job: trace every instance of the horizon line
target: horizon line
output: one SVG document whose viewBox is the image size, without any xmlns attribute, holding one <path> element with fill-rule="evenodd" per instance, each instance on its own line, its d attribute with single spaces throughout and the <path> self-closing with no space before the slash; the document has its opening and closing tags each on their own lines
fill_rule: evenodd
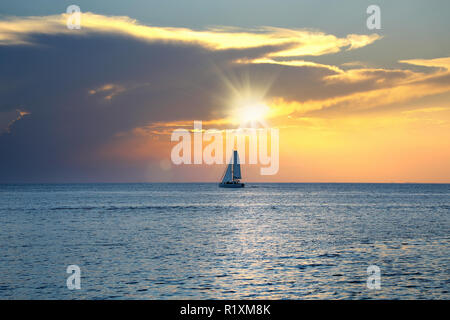
<svg viewBox="0 0 450 320">
<path fill-rule="evenodd" d="M 98 181 L 100 182 L 0 182 L 0 185 L 22 185 L 45 184 L 219 184 L 219 182 L 203 181 L 174 182 L 160 181 L 155 181 L 137 182 L 139 181 L 131 182 L 104 182 Z M 449 182 L 341 182 L 337 181 L 325 182 L 255 182 L 249 181 L 244 184 L 450 184 L 450 180 Z"/>
</svg>

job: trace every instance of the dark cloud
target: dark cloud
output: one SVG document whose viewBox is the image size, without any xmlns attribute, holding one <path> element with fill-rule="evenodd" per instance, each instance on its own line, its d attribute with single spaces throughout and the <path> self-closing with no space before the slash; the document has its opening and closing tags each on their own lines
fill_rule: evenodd
<svg viewBox="0 0 450 320">
<path fill-rule="evenodd" d="M 120 180 L 125 174 L 137 178 L 144 163 L 128 164 L 121 163 L 114 159 L 106 159 L 102 162 L 87 162 L 98 148 L 110 142 L 116 135 L 153 122 L 220 118 L 227 114 L 229 106 L 223 103 L 229 93 L 224 78 L 239 86 L 239 81 L 251 83 L 253 87 L 264 87 L 270 82 L 268 96 L 282 97 L 287 100 L 306 101 L 312 99 L 321 99 L 371 88 L 373 81 L 356 85 L 329 84 L 324 91 L 324 77 L 336 75 L 331 69 L 318 66 L 293 67 L 274 64 L 237 64 L 235 60 L 251 60 L 285 48 L 290 44 L 244 49 L 212 50 L 199 45 L 176 42 L 142 41 L 136 38 L 113 34 L 92 32 L 88 34 L 79 35 L 74 34 L 46 35 L 31 35 L 27 37 L 33 45 L 20 45 L 0 46 L 0 119 L 4 130 L 5 122 L 10 129 L 0 134 L 0 182 L 114 180 L 115 176 Z M 12 123 L 7 117 L 16 114 L 18 109 L 31 113 Z"/>
<path fill-rule="evenodd" d="M 55 181 L 87 176 L 83 172 L 92 173 L 91 165 L 77 160 L 86 157 L 119 133 L 157 121 L 173 121 L 187 119 L 211 119 L 212 112 L 216 116 L 224 115 L 223 107 L 214 96 L 224 88 L 215 70 L 224 68 L 233 60 L 239 58 L 255 58 L 275 48 L 265 47 L 255 49 L 211 51 L 197 45 L 188 45 L 180 43 L 145 42 L 134 38 L 108 34 L 92 33 L 88 35 L 33 35 L 28 38 L 36 45 L 0 46 L 0 83 L 6 84 L 1 90 L 0 113 L 3 132 L 0 136 L 0 181 Z M 113 94 L 109 100 L 105 99 L 114 89 L 92 94 L 92 90 L 109 84 L 120 86 L 121 90 Z M 108 171 L 108 166 L 118 166 L 112 158 L 110 162 L 98 164 L 99 172 Z M 16 117 L 19 108 L 31 114 L 11 124 Z M 9 125 L 9 132 L 3 130 Z"/>
</svg>

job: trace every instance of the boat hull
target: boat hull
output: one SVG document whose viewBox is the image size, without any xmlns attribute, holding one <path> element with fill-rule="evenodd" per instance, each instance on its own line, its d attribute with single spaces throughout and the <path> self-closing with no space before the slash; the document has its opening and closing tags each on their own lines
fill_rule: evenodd
<svg viewBox="0 0 450 320">
<path fill-rule="evenodd" d="M 219 187 L 226 188 L 242 188 L 246 185 L 243 183 L 228 183 L 230 184 L 225 183 L 221 183 L 220 182 Z"/>
</svg>

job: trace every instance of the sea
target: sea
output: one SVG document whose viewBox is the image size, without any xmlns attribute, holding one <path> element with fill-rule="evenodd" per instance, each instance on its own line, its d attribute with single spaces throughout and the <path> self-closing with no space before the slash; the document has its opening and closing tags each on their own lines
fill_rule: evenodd
<svg viewBox="0 0 450 320">
<path fill-rule="evenodd" d="M 328 183 L 272 184 L 248 183 L 244 189 L 222 189 L 215 183 L 126 183 L 114 184 L 0 184 L 0 299 L 300 299 L 450 299 L 450 184 L 350 184 Z M 79 278 L 79 289 L 74 287 Z"/>
</svg>

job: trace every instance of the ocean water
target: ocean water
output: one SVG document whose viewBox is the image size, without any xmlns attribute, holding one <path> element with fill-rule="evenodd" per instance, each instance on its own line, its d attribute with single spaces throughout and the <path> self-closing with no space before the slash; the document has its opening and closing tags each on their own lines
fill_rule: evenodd
<svg viewBox="0 0 450 320">
<path fill-rule="evenodd" d="M 0 299 L 450 299 L 450 185 L 410 184 L 249 184 L 243 189 L 219 189 L 216 184 L 96 184 L 0 185 Z M 74 264 L 81 268 L 81 290 L 68 290 L 66 267 Z M 367 289 L 367 267 L 374 264 L 380 268 L 380 290 Z"/>
</svg>

